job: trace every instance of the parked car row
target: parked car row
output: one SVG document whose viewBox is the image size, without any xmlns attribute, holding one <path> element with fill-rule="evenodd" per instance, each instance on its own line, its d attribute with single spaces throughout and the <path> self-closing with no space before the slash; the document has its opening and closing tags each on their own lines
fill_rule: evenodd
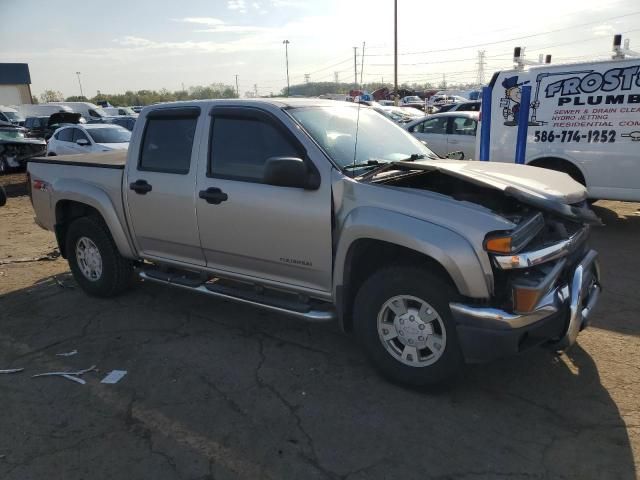
<svg viewBox="0 0 640 480">
<path fill-rule="evenodd" d="M 6 173 L 10 170 L 24 168 L 26 161 L 34 156 L 49 155 L 66 155 L 126 149 L 138 115 L 131 107 L 101 107 L 88 102 L 54 102 L 55 103 L 21 105 L 15 108 L 0 106 L 0 174 Z"/>
</svg>

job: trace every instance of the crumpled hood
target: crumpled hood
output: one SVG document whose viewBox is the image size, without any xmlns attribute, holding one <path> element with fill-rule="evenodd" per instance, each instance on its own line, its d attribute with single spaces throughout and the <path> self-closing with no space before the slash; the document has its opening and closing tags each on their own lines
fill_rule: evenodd
<svg viewBox="0 0 640 480">
<path fill-rule="evenodd" d="M 395 164 L 414 170 L 438 171 L 480 186 L 492 188 L 502 191 L 507 195 L 531 206 L 558 214 L 567 218 L 591 224 L 601 224 L 600 219 L 587 207 L 581 204 L 587 197 L 587 192 L 585 187 L 564 173 L 532 166 L 498 162 L 463 161 L 453 160 L 421 160 L 410 162 L 395 162 Z"/>
<path fill-rule="evenodd" d="M 564 173 L 532 166 L 497 162 L 464 161 L 450 160 L 428 160 L 415 162 L 453 175 L 483 186 L 488 186 L 505 192 L 510 188 L 522 191 L 528 194 L 542 197 L 549 200 L 553 200 L 568 204 L 578 203 L 586 199 L 587 193 L 585 187 Z"/>
</svg>

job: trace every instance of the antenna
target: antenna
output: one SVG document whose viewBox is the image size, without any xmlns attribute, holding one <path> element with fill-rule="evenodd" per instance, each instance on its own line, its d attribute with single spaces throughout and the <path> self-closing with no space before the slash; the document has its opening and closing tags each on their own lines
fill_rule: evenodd
<svg viewBox="0 0 640 480">
<path fill-rule="evenodd" d="M 354 145 L 354 149 L 353 164 L 355 165 L 356 161 L 357 151 L 357 146 L 359 126 L 359 117 L 361 105 L 361 101 L 359 99 L 357 109 L 357 115 L 356 128 Z M 365 42 L 363 42 L 363 54 L 361 58 L 361 73 L 360 77 L 362 82 L 363 75 L 364 63 L 364 54 Z M 360 91 L 362 94 L 362 84 L 361 82 L 360 87 Z M 357 72 L 356 74 L 356 80 L 357 78 Z"/>
</svg>

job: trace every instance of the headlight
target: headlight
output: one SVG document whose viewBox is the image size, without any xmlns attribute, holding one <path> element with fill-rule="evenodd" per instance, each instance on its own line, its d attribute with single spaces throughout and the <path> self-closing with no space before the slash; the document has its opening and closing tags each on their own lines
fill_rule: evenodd
<svg viewBox="0 0 640 480">
<path fill-rule="evenodd" d="M 506 254 L 511 254 L 519 252 L 524 247 L 543 229 L 545 224 L 543 215 L 539 212 L 523 220 L 516 229 L 510 232 L 496 232 L 488 234 L 484 242 L 484 246 L 485 250 L 491 253 Z"/>
</svg>

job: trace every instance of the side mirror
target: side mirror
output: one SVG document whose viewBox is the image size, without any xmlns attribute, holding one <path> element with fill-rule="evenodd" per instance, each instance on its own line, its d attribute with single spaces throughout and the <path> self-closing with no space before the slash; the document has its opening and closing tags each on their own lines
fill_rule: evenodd
<svg viewBox="0 0 640 480">
<path fill-rule="evenodd" d="M 263 183 L 271 185 L 288 187 L 301 188 L 309 190 L 314 190 L 320 187 L 320 180 L 319 175 L 315 172 L 310 172 L 305 163 L 302 159 L 294 157 L 272 157 L 266 160 L 263 177 Z"/>
<path fill-rule="evenodd" d="M 0 186 L 0 207 L 4 206 L 6 204 L 7 198 L 6 192 L 2 186 Z"/>
<path fill-rule="evenodd" d="M 451 152 L 446 155 L 445 158 L 450 159 L 459 160 L 463 160 L 464 158 L 464 152 L 462 151 L 454 151 L 456 152 Z"/>
<path fill-rule="evenodd" d="M 81 138 L 76 141 L 76 143 L 77 145 L 82 146 L 87 146 L 90 144 L 88 140 L 83 138 Z"/>
</svg>

